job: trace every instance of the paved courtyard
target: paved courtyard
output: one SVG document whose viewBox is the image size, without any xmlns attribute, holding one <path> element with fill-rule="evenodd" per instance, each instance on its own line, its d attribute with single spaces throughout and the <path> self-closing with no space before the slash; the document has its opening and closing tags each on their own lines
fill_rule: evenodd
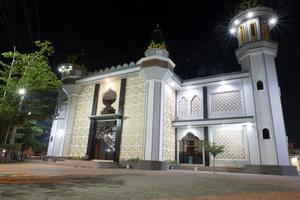
<svg viewBox="0 0 300 200">
<path fill-rule="evenodd" d="M 117 169 L 98 169 L 76 168 L 52 165 L 47 163 L 23 163 L 19 164 L 0 164 L 0 200 L 25 200 L 64 199 L 68 200 L 113 199 L 170 199 L 174 200 L 180 199 L 193 200 L 197 199 L 216 200 L 227 199 L 225 200 L 244 199 L 251 200 L 255 199 L 274 200 L 281 199 L 296 200 L 300 200 L 300 177 L 275 176 L 265 175 L 241 174 L 219 173 L 215 176 L 210 172 L 176 171 L 178 170 L 166 171 L 148 171 Z"/>
</svg>

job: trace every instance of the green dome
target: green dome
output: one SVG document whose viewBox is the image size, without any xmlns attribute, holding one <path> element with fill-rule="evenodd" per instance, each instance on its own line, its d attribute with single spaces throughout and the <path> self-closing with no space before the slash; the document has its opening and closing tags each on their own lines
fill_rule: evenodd
<svg viewBox="0 0 300 200">
<path fill-rule="evenodd" d="M 252 8 L 259 7 L 263 5 L 263 1 L 261 0 L 241 0 L 241 1 L 235 10 L 237 15 L 239 12 L 247 10 Z"/>
</svg>

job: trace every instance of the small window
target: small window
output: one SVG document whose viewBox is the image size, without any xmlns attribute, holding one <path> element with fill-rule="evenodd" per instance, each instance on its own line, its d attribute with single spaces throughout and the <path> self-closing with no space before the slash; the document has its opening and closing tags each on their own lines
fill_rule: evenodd
<svg viewBox="0 0 300 200">
<path fill-rule="evenodd" d="M 269 28 L 267 24 L 263 24 L 262 29 L 262 31 L 263 39 L 267 40 L 271 39 L 270 38 Z"/>
<path fill-rule="evenodd" d="M 54 141 L 53 140 L 53 136 L 50 137 L 50 142 Z"/>
<path fill-rule="evenodd" d="M 255 41 L 257 36 L 256 31 L 256 24 L 255 23 L 251 23 L 250 26 L 251 33 L 251 37 L 252 41 Z"/>
<path fill-rule="evenodd" d="M 263 138 L 264 139 L 270 139 L 270 135 L 269 130 L 265 128 L 265 129 L 262 130 Z"/>
<path fill-rule="evenodd" d="M 241 44 L 243 44 L 245 41 L 245 37 L 244 26 L 240 26 L 239 31 L 239 39 Z"/>
<path fill-rule="evenodd" d="M 257 90 L 263 90 L 264 89 L 264 85 L 262 81 L 257 81 Z"/>
</svg>

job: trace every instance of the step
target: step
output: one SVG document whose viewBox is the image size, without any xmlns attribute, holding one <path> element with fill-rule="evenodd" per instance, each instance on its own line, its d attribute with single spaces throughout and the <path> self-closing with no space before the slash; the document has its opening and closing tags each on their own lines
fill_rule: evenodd
<svg viewBox="0 0 300 200">
<path fill-rule="evenodd" d="M 93 161 L 75 160 L 67 160 L 63 161 L 57 161 L 56 160 L 55 165 L 62 166 L 66 166 L 80 168 L 123 168 L 122 166 L 117 163 L 112 162 L 100 161 Z"/>
</svg>

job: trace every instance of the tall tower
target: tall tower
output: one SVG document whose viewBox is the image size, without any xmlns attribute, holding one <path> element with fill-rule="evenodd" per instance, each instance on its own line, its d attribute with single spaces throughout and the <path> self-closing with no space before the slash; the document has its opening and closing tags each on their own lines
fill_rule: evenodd
<svg viewBox="0 0 300 200">
<path fill-rule="evenodd" d="M 58 69 L 61 74 L 61 76 L 63 83 L 62 89 L 60 93 L 59 93 L 56 117 L 53 121 L 51 130 L 50 141 L 48 146 L 48 150 L 47 155 L 56 157 L 58 156 L 67 157 L 69 154 L 69 150 L 71 139 L 71 134 L 75 115 L 75 111 L 78 97 L 81 90 L 82 89 L 80 85 L 76 85 L 75 81 L 85 75 L 86 75 L 86 70 L 79 68 L 75 66 L 71 63 L 62 63 Z"/>
<path fill-rule="evenodd" d="M 280 90 L 277 77 L 275 62 L 275 58 L 277 54 L 277 43 L 271 40 L 270 32 L 276 25 L 277 21 L 277 17 L 274 10 L 266 7 L 256 7 L 249 1 L 245 1 L 240 8 L 245 10 L 241 11 L 230 21 L 229 32 L 238 39 L 239 48 L 235 52 L 239 63 L 241 64 L 243 70 L 248 70 L 249 72 L 252 83 L 255 108 L 255 117 L 257 130 L 259 141 L 261 165 L 269 165 L 286 166 L 290 165 L 289 161 L 287 140 L 282 110 L 280 95 Z M 247 2 L 247 9 L 245 6 L 245 2 Z"/>
<path fill-rule="evenodd" d="M 162 122 L 163 114 L 163 109 L 164 87 L 166 81 L 170 79 L 173 75 L 173 70 L 175 65 L 169 57 L 169 53 L 166 49 L 166 47 L 162 32 L 159 28 L 159 26 L 157 26 L 153 33 L 152 37 L 149 43 L 148 48 L 145 52 L 145 57 L 141 58 L 137 63 L 141 68 L 140 75 L 146 80 L 147 88 L 147 94 L 146 121 L 145 136 L 144 159 L 147 160 L 151 160 L 162 161 L 162 148 L 163 120 Z"/>
</svg>

